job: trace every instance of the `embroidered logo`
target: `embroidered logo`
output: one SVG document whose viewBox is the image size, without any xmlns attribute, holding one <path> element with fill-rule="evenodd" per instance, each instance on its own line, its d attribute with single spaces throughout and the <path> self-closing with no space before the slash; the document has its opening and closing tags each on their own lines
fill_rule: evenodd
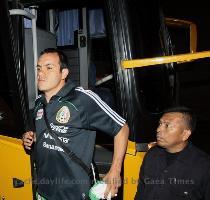
<svg viewBox="0 0 210 200">
<path fill-rule="evenodd" d="M 70 112 L 67 106 L 63 106 L 57 113 L 56 115 L 56 119 L 58 122 L 63 124 L 68 122 L 70 118 Z"/>
<path fill-rule="evenodd" d="M 39 109 L 37 112 L 36 119 L 37 120 L 41 119 L 43 115 L 43 109 Z"/>
<path fill-rule="evenodd" d="M 55 125 L 52 123 L 50 123 L 51 129 L 60 133 L 67 133 L 68 129 L 68 127 L 64 126 L 59 126 Z"/>
</svg>

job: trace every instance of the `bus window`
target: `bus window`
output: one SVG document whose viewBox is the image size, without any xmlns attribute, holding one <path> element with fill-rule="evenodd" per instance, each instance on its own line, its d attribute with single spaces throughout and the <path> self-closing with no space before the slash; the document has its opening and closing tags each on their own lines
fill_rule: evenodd
<svg viewBox="0 0 210 200">
<path fill-rule="evenodd" d="M 91 61 L 95 66 L 96 70 L 95 75 L 95 86 L 93 89 L 110 107 L 114 108 L 115 106 L 115 86 L 113 74 L 114 74 L 113 70 L 113 66 L 112 64 L 110 48 L 108 38 L 106 37 L 102 37 L 104 38 L 95 38 L 91 39 L 91 44 L 92 42 L 91 48 L 92 56 Z M 92 73 L 92 71 L 89 72 Z"/>
<path fill-rule="evenodd" d="M 136 83 L 138 88 L 137 93 L 139 99 L 141 99 L 145 109 L 152 113 L 158 113 L 162 111 L 170 102 L 170 98 L 168 94 L 170 90 L 170 86 L 169 81 L 165 78 L 169 75 L 166 69 L 159 67 L 154 68 L 146 69 L 135 70 L 135 74 L 137 78 L 137 83 Z"/>
<path fill-rule="evenodd" d="M 173 54 L 173 47 L 170 41 L 170 38 L 165 21 L 164 15 L 161 10 L 153 9 L 154 12 L 151 16 L 151 13 L 145 11 L 144 7 L 137 7 L 135 3 L 128 5 L 129 11 L 129 19 L 128 23 L 130 26 L 131 31 L 132 45 L 133 52 L 132 53 L 133 59 L 137 59 L 150 58 L 160 56 L 169 55 Z M 137 98 L 144 109 L 143 112 L 158 113 L 171 104 L 173 96 L 174 84 L 175 79 L 174 77 L 173 64 L 169 64 L 167 65 L 162 65 L 156 68 L 138 69 L 134 69 L 134 73 L 136 84 L 136 100 Z M 148 3 L 145 3 L 145 7 L 149 10 L 158 5 L 154 4 L 152 8 Z"/>
</svg>

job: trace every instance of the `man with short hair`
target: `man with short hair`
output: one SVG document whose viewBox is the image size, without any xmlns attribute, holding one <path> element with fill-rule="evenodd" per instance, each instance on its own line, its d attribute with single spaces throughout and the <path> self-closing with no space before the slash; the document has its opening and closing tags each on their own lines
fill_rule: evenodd
<svg viewBox="0 0 210 200">
<path fill-rule="evenodd" d="M 159 123 L 157 130 L 157 145 L 149 150 L 146 154 L 140 170 L 139 181 L 135 200 L 185 200 L 210 200 L 210 157 L 208 155 L 197 148 L 189 142 L 189 138 L 194 130 L 196 125 L 196 118 L 187 107 L 173 107 L 164 111 Z"/>
<path fill-rule="evenodd" d="M 129 130 L 125 120 L 121 117 L 102 101 L 96 94 L 89 90 L 86 90 L 81 87 L 76 87 L 67 77 L 69 74 L 67 59 L 64 53 L 56 49 L 45 49 L 41 54 L 38 60 L 37 69 L 37 77 L 38 87 L 42 94 L 37 98 L 34 113 L 35 119 L 36 133 L 31 131 L 24 133 L 23 138 L 23 144 L 26 149 L 31 149 L 34 142 L 34 148 L 35 160 L 37 171 L 37 199 L 50 200 L 74 200 L 87 199 L 88 191 L 90 188 L 90 183 L 87 171 L 81 166 L 81 162 L 90 168 L 93 157 L 96 129 L 106 133 L 114 138 L 114 153 L 112 165 L 110 170 L 104 179 L 108 183 L 105 193 L 106 198 L 110 191 L 112 196 L 116 196 L 120 185 L 120 173 L 123 160 L 127 145 Z M 74 153 L 74 158 L 70 159 L 65 152 L 65 146 Z M 75 160 L 75 155 L 81 161 L 79 165 Z M 58 136 L 57 142 L 54 135 Z M 64 144 L 58 143 L 59 140 Z"/>
</svg>

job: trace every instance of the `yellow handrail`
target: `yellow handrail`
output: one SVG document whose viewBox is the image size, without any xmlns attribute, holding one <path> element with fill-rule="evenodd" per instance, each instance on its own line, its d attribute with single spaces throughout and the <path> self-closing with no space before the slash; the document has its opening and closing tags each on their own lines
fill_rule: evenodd
<svg viewBox="0 0 210 200">
<path fill-rule="evenodd" d="M 190 21 L 177 19 L 173 18 L 165 18 L 166 22 L 166 24 L 169 26 L 182 27 L 186 27 L 188 28 L 189 26 L 190 32 L 190 53 L 192 53 L 196 52 L 197 46 L 197 28 L 195 23 Z"/>
<path fill-rule="evenodd" d="M 121 64 L 123 68 L 127 69 L 132 68 L 143 67 L 147 66 L 163 64 L 177 62 L 189 62 L 193 60 L 210 57 L 210 51 L 205 51 L 201 52 L 191 53 L 185 54 L 181 54 L 169 56 L 165 56 L 150 58 L 140 59 L 126 60 L 122 60 Z"/>
</svg>

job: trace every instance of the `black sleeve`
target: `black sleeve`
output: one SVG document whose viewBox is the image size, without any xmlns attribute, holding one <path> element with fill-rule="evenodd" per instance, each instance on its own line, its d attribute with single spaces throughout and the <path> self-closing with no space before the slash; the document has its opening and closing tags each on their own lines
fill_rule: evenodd
<svg viewBox="0 0 210 200">
<path fill-rule="evenodd" d="M 118 133 L 125 123 L 125 119 L 124 119 L 109 107 L 98 95 L 93 92 L 89 90 L 83 90 L 83 103 L 85 104 L 84 108 L 86 113 L 87 113 L 89 125 L 89 128 L 94 130 L 98 130 L 106 133 L 110 135 L 110 136 L 114 136 Z"/>
<path fill-rule="evenodd" d="M 204 200 L 209 200 L 210 198 L 210 163 L 207 165 L 209 166 L 207 171 L 205 175 L 205 176 L 204 185 L 203 183 L 204 187 Z"/>
</svg>

